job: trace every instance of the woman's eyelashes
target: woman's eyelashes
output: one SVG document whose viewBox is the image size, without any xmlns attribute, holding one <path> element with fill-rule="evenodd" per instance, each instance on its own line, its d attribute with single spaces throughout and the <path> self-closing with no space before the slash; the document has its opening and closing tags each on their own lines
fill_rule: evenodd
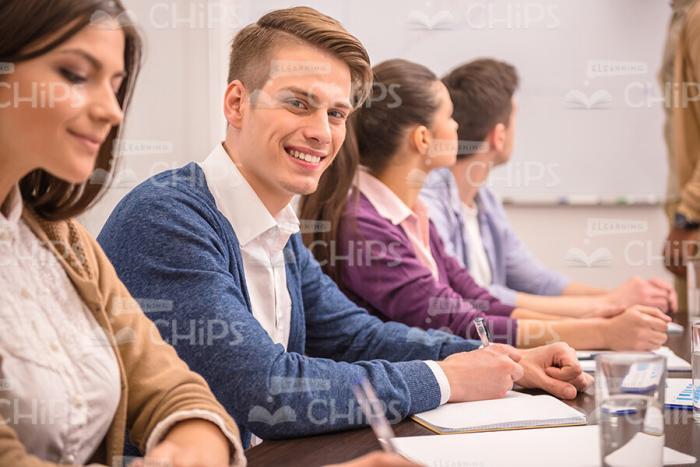
<svg viewBox="0 0 700 467">
<path fill-rule="evenodd" d="M 59 72 L 64 79 L 68 81 L 72 85 L 80 85 L 85 84 L 91 79 L 90 76 L 81 74 L 81 73 L 73 71 L 69 68 L 64 67 L 60 67 Z M 118 95 L 120 89 L 124 81 L 124 77 L 120 76 L 115 78 L 110 82 L 110 86 L 115 96 Z M 96 76 L 93 80 L 101 80 L 100 76 Z"/>
<path fill-rule="evenodd" d="M 87 77 L 73 71 L 67 68 L 62 67 L 59 71 L 62 76 L 68 81 L 73 84 L 83 84 L 87 81 Z"/>
</svg>

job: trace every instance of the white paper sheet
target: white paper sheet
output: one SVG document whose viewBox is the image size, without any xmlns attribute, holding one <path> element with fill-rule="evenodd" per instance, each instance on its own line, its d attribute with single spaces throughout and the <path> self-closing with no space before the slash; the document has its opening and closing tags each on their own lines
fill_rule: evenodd
<svg viewBox="0 0 700 467">
<path fill-rule="evenodd" d="M 665 346 L 654 352 L 667 357 L 667 371 L 691 371 L 691 367 L 690 363 L 675 354 L 672 350 Z M 595 362 L 594 358 L 589 360 L 580 360 L 581 368 L 586 372 L 595 372 Z M 601 353 L 609 353 L 606 351 L 588 351 L 584 350 L 582 351 L 577 351 L 577 355 L 579 359 L 589 357 Z"/>
<path fill-rule="evenodd" d="M 454 466 L 503 467 L 520 466 L 543 467 L 600 467 L 599 427 L 595 424 L 587 426 L 536 429 L 464 434 L 420 436 L 395 438 L 392 443 L 402 455 L 416 462 L 429 466 Z M 696 463 L 696 458 L 669 448 L 664 448 L 664 465 Z"/>
</svg>

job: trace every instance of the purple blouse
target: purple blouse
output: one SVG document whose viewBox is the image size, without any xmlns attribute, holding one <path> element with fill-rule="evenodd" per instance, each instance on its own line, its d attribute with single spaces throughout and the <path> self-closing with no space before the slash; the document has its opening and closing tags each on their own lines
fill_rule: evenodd
<svg viewBox="0 0 700 467">
<path fill-rule="evenodd" d="M 339 285 L 351 299 L 385 321 L 396 321 L 424 329 L 440 329 L 460 336 L 475 339 L 479 338 L 472 320 L 481 316 L 487 319 L 494 341 L 516 345 L 517 321 L 509 317 L 515 307 L 502 303 L 477 284 L 457 260 L 447 255 L 442 242 L 432 222 L 430 224 L 430 248 L 438 269 L 438 280 L 434 277 L 430 270 L 419 260 L 409 239 L 402 227 L 381 216 L 366 196 L 353 190 L 338 227 L 338 245 L 332 245 L 331 264 L 338 272 Z"/>
</svg>

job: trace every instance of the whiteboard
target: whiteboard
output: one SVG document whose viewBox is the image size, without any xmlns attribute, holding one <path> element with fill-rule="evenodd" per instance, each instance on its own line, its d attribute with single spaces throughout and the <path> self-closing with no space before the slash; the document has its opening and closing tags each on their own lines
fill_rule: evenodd
<svg viewBox="0 0 700 467">
<path fill-rule="evenodd" d="M 480 57 L 492 57 L 508 61 L 517 67 L 521 79 L 515 148 L 511 163 L 495 170 L 489 183 L 500 196 L 517 201 L 548 200 L 615 200 L 623 198 L 630 202 L 661 200 L 666 192 L 667 158 L 662 129 L 664 120 L 662 93 L 657 79 L 670 12 L 669 2 L 665 0 L 438 0 L 327 0 L 304 2 L 339 20 L 366 45 L 373 64 L 399 57 L 422 63 L 441 76 L 456 65 Z M 296 5 L 288 1 L 237 1 L 237 27 L 250 23 L 271 10 Z M 224 55 L 228 45 L 218 37 Z"/>
</svg>

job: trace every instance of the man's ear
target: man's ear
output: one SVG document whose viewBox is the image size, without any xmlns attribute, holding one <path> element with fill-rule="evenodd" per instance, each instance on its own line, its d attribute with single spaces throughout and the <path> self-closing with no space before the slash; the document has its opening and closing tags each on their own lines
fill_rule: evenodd
<svg viewBox="0 0 700 467">
<path fill-rule="evenodd" d="M 430 131 L 423 125 L 419 125 L 412 130 L 409 135 L 409 142 L 417 152 L 423 155 L 427 155 L 430 148 L 431 138 Z"/>
<path fill-rule="evenodd" d="M 242 123 L 243 115 L 247 108 L 247 93 L 243 83 L 239 80 L 233 80 L 227 87 L 224 98 L 224 115 L 229 125 L 236 128 L 240 128 Z"/>
<path fill-rule="evenodd" d="M 489 145 L 490 149 L 495 151 L 499 153 L 503 152 L 505 147 L 507 135 L 506 127 L 503 123 L 499 123 L 494 126 L 487 136 L 487 142 Z"/>
</svg>

